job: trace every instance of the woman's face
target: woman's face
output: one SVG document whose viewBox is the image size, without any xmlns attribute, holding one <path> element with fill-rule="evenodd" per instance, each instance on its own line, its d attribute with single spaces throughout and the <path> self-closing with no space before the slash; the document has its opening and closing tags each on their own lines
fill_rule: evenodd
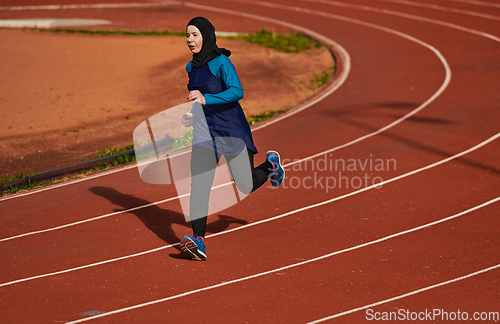
<svg viewBox="0 0 500 324">
<path fill-rule="evenodd" d="M 200 52 L 202 48 L 203 40 L 202 35 L 198 28 L 192 25 L 189 25 L 186 30 L 186 38 L 187 44 L 189 48 L 193 54 L 196 54 Z"/>
</svg>

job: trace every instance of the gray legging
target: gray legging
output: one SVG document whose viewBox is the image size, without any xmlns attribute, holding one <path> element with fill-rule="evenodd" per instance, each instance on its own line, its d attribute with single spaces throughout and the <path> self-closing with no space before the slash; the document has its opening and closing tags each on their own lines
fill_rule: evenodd
<svg viewBox="0 0 500 324">
<path fill-rule="evenodd" d="M 214 150 L 200 146 L 193 145 L 191 156 L 191 183 L 190 210 L 191 222 L 194 234 L 204 237 L 206 232 L 206 228 L 210 193 L 214 178 L 216 168 L 222 154 L 214 152 Z M 225 156 L 231 171 L 232 176 L 239 190 L 245 194 L 249 194 L 261 186 L 267 181 L 268 177 L 273 171 L 273 167 L 271 163 L 266 161 L 254 169 L 254 153 L 248 149 L 237 156 Z"/>
</svg>

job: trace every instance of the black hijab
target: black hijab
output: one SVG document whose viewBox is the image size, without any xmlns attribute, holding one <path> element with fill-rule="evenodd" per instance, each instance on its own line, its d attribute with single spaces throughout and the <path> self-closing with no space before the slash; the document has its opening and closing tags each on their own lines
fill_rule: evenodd
<svg viewBox="0 0 500 324">
<path fill-rule="evenodd" d="M 198 68 L 202 66 L 206 63 L 217 57 L 221 54 L 225 54 L 228 58 L 231 54 L 231 52 L 224 48 L 218 48 L 216 41 L 215 29 L 209 20 L 203 17 L 197 17 L 190 20 L 187 26 L 192 25 L 196 27 L 200 30 L 203 39 L 201 52 L 193 54 L 193 63 L 194 67 Z"/>
</svg>

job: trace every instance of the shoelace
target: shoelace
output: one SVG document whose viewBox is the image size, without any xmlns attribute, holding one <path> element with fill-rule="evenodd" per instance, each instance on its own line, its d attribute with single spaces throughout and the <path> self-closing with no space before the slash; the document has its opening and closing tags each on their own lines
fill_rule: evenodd
<svg viewBox="0 0 500 324">
<path fill-rule="evenodd" d="M 275 162 L 269 161 L 272 165 L 273 167 L 272 173 L 268 176 L 270 177 L 268 178 L 277 179 L 278 176 L 276 171 L 278 168 L 277 164 Z"/>
<path fill-rule="evenodd" d="M 201 236 L 197 236 L 199 235 L 195 234 L 194 233 L 193 238 L 200 240 L 203 244 L 204 242 L 204 238 Z"/>
</svg>

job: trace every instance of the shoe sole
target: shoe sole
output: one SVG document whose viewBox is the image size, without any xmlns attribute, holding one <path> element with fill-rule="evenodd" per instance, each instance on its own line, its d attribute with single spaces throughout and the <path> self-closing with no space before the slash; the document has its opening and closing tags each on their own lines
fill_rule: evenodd
<svg viewBox="0 0 500 324">
<path fill-rule="evenodd" d="M 274 187 L 279 187 L 285 178 L 285 171 L 281 164 L 281 158 L 279 153 L 273 150 L 271 150 L 267 152 L 267 154 L 272 153 L 276 154 L 278 157 L 278 161 L 279 165 L 283 172 L 283 178 L 282 182 L 275 186 L 272 180 L 271 182 Z"/>
<path fill-rule="evenodd" d="M 202 252 L 198 250 L 198 246 L 195 242 L 188 238 L 182 238 L 180 244 L 181 249 L 182 251 L 190 254 L 194 259 L 202 261 L 206 260 L 206 255 Z"/>
</svg>

